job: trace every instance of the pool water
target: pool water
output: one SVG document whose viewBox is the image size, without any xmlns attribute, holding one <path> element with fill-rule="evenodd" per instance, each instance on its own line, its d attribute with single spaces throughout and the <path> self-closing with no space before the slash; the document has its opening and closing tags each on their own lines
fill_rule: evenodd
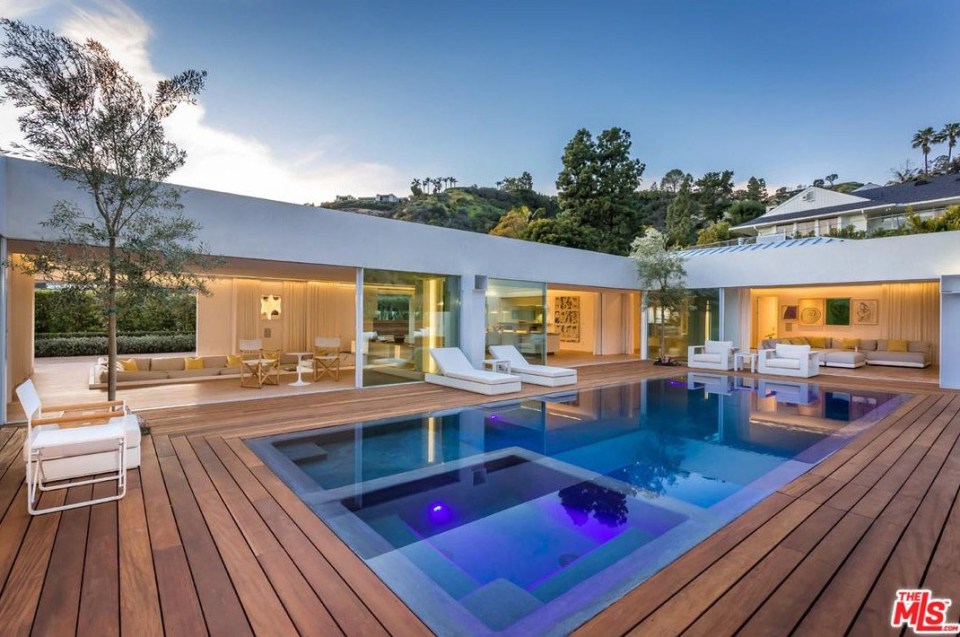
<svg viewBox="0 0 960 637">
<path fill-rule="evenodd" d="M 681 377 L 637 382 L 437 413 L 274 436 L 249 442 L 253 450 L 439 635 L 522 635 L 565 634 L 789 481 L 799 476 L 908 399 L 910 395 L 858 390 L 838 390 L 806 382 L 759 380 L 721 375 L 692 373 Z"/>
</svg>

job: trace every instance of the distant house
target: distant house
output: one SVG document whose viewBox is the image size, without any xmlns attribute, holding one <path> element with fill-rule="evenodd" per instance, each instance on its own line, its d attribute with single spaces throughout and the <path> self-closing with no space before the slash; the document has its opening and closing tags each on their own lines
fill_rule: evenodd
<svg viewBox="0 0 960 637">
<path fill-rule="evenodd" d="M 398 203 L 402 200 L 394 194 L 377 194 L 375 197 L 376 202 L 381 203 Z"/>
<path fill-rule="evenodd" d="M 757 218 L 733 228 L 737 232 L 759 236 L 782 235 L 790 237 L 829 235 L 832 231 L 851 226 L 856 230 L 871 232 L 880 229 L 895 229 L 904 225 L 909 214 L 917 214 L 924 218 L 934 217 L 942 213 L 947 206 L 960 204 L 960 175 L 950 174 L 887 186 L 869 183 L 850 193 L 841 193 L 818 187 L 809 187 Z"/>
<path fill-rule="evenodd" d="M 334 198 L 336 202 L 345 202 L 352 201 L 357 200 L 355 199 L 357 198 L 352 195 L 338 195 Z"/>
</svg>

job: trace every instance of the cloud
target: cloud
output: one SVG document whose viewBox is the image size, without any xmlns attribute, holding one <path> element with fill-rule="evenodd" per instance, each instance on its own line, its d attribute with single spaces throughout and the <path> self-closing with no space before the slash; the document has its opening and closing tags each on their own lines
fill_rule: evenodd
<svg viewBox="0 0 960 637">
<path fill-rule="evenodd" d="M 218 128 L 207 123 L 202 97 L 198 104 L 181 106 L 165 123 L 168 138 L 188 153 L 187 164 L 171 177 L 171 181 L 184 185 L 298 203 L 330 201 L 337 194 L 373 194 L 377 192 L 393 192 L 400 194 L 407 189 L 408 180 L 397 167 L 374 162 L 356 162 L 341 160 L 328 151 L 335 145 L 331 140 L 312 140 L 310 153 L 282 154 L 267 142 L 247 133 Z M 81 41 L 90 38 L 100 41 L 121 64 L 149 91 L 161 77 L 151 59 L 148 45 L 152 34 L 150 26 L 140 15 L 119 0 L 100 0 L 92 2 L 58 3 L 60 10 L 50 27 L 65 36 Z M 51 2 L 42 0 L 12 0 L 23 15 L 48 8 Z M 6 131 L 16 130 L 15 114 L 9 105 L 0 106 L 0 125 Z M 1 0 L 4 5 L 4 14 L 8 16 L 6 5 L 11 0 Z"/>
</svg>

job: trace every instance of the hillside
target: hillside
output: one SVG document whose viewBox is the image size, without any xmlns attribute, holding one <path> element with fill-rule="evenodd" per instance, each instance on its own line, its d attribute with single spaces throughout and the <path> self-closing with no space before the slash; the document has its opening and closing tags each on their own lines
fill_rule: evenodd
<svg viewBox="0 0 960 637">
<path fill-rule="evenodd" d="M 323 207 L 450 228 L 486 233 L 497 224 L 501 216 L 514 207 L 525 205 L 532 209 L 544 208 L 550 213 L 556 213 L 556 199 L 530 191 L 512 192 L 494 188 L 473 187 L 450 188 L 438 193 L 420 195 L 396 204 L 348 201 L 322 203 Z"/>
</svg>

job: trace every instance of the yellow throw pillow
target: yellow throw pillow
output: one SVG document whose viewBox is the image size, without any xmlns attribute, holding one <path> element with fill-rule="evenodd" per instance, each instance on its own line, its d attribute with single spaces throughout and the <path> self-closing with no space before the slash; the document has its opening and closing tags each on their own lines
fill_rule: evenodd
<svg viewBox="0 0 960 637">
<path fill-rule="evenodd" d="M 860 338 L 842 338 L 842 349 L 855 349 L 859 348 L 860 344 Z"/>
<path fill-rule="evenodd" d="M 185 366 L 185 370 L 200 370 L 204 368 L 203 359 L 200 357 L 186 357 L 184 360 Z"/>
<path fill-rule="evenodd" d="M 243 359 L 242 355 L 227 355 L 227 362 L 226 367 L 231 368 L 240 367 Z"/>
<path fill-rule="evenodd" d="M 119 361 L 122 367 L 122 371 L 129 372 L 134 372 L 139 371 L 137 364 L 135 360 L 131 358 L 131 359 Z"/>
<path fill-rule="evenodd" d="M 820 336 L 811 336 L 807 338 L 808 342 L 811 347 L 817 349 L 827 349 L 826 337 Z"/>
<path fill-rule="evenodd" d="M 888 342 L 888 351 L 893 352 L 907 352 L 909 344 L 908 340 L 898 340 L 890 339 Z"/>
<path fill-rule="evenodd" d="M 279 360 L 282 353 L 278 350 L 263 350 L 263 359 Z"/>
</svg>

